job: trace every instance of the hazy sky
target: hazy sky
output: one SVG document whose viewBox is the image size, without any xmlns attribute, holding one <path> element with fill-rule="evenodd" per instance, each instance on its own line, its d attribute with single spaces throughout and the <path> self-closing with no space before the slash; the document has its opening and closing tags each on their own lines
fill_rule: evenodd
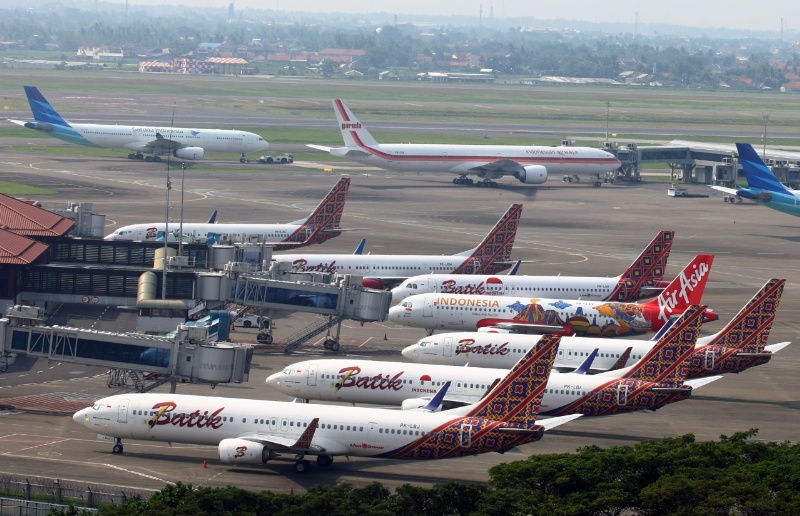
<svg viewBox="0 0 800 516">
<path fill-rule="evenodd" d="M 413 14 L 442 15 L 465 15 L 477 17 L 482 6 L 484 19 L 488 19 L 492 10 L 495 18 L 511 19 L 521 17 L 531 17 L 544 20 L 577 19 L 594 22 L 606 22 L 611 21 L 635 23 L 637 12 L 639 24 L 670 24 L 697 27 L 718 28 L 722 27 L 743 29 L 780 31 L 782 17 L 786 31 L 800 29 L 800 2 L 785 0 L 763 0 L 756 2 L 749 0 L 613 0 L 606 1 L 586 0 L 536 1 L 532 0 L 347 0 L 334 2 L 319 0 L 232 0 L 237 9 L 250 8 L 275 9 L 286 11 L 366 13 L 384 12 L 398 15 L 398 21 L 413 21 Z M 129 0 L 131 4 L 168 3 L 202 6 L 226 7 L 231 0 Z"/>
</svg>

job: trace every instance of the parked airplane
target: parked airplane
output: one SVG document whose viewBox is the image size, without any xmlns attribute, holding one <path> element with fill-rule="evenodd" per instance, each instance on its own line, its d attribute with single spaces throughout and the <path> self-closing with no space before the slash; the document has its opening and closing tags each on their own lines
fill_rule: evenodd
<svg viewBox="0 0 800 516">
<path fill-rule="evenodd" d="M 473 181 L 467 175 L 476 175 L 481 179 L 476 186 L 496 187 L 494 179 L 505 176 L 512 176 L 525 184 L 542 184 L 547 180 L 548 174 L 601 174 L 618 169 L 622 163 L 612 154 L 596 148 L 568 146 L 555 147 L 543 146 L 419 144 L 379 144 L 341 99 L 335 99 L 333 105 L 345 146 L 334 148 L 317 145 L 308 146 L 331 154 L 383 169 L 419 172 L 438 172 L 458 175 L 453 180 L 453 184 L 472 185 Z"/>
<path fill-rule="evenodd" d="M 444 383 L 450 383 L 441 405 L 444 409 L 478 402 L 495 381 L 507 375 L 507 370 L 351 359 L 323 359 L 294 363 L 267 378 L 266 383 L 280 392 L 298 399 L 393 405 L 401 406 L 405 409 L 415 409 L 425 405 Z M 664 405 L 688 397 L 693 388 L 709 382 L 705 379 L 685 382 L 685 360 L 689 357 L 699 330 L 703 307 L 693 306 L 684 312 L 670 329 L 635 367 L 606 376 L 590 376 L 575 372 L 567 373 L 551 372 L 540 410 L 557 412 L 569 406 L 572 413 L 583 413 L 587 415 L 605 415 L 609 413 L 645 409 L 656 410 Z M 635 379 L 648 383 L 636 387 L 656 396 L 626 396 L 635 391 L 629 379 Z M 600 401 L 604 411 L 597 411 L 598 400 L 607 392 L 612 392 L 612 403 Z M 675 373 L 667 383 L 663 370 L 668 364 Z M 584 363 L 593 360 L 591 354 Z"/>
<path fill-rule="evenodd" d="M 721 331 L 699 338 L 689 364 L 687 379 L 726 373 L 737 373 L 769 361 L 774 354 L 790 344 L 786 342 L 767 345 L 770 331 L 777 312 L 785 280 L 771 278 Z M 536 342 L 536 338 L 529 335 L 485 332 L 459 332 L 431 335 L 404 349 L 402 353 L 405 358 L 417 363 L 459 366 L 502 368 L 511 367 Z M 563 336 L 561 340 L 554 367 L 560 371 L 573 370 L 595 350 L 599 351 L 592 364 L 592 372 L 605 371 L 617 366 L 624 367 L 629 359 L 634 362 L 641 359 L 654 346 L 654 340 L 607 339 L 595 337 L 579 337 Z"/>
<path fill-rule="evenodd" d="M 360 275 L 364 277 L 363 283 L 365 287 L 381 289 L 390 288 L 410 276 L 428 272 L 448 272 L 452 274 L 493 274 L 511 267 L 514 263 L 510 258 L 522 210 L 522 204 L 513 204 L 477 247 L 454 255 L 385 255 L 363 254 L 281 254 L 273 255 L 273 261 L 290 262 L 296 270 Z"/>
<path fill-rule="evenodd" d="M 748 188 L 741 187 L 731 188 L 714 185 L 710 186 L 714 189 L 743 198 L 752 200 L 760 204 L 781 212 L 800 217 L 800 190 L 792 190 L 781 183 L 764 163 L 750 144 L 742 143 L 736 144 L 739 157 L 739 161 L 742 165 L 748 184 Z"/>
<path fill-rule="evenodd" d="M 350 177 L 342 177 L 308 217 L 287 224 L 235 223 L 183 223 L 183 236 L 195 241 L 223 241 L 246 242 L 251 241 L 266 242 L 276 250 L 301 247 L 306 245 L 322 243 L 348 230 L 339 227 L 350 185 Z M 105 240 L 148 241 L 163 240 L 166 223 L 162 221 L 136 224 L 122 227 L 105 237 Z M 179 224 L 175 222 L 169 224 L 170 231 L 169 240 L 178 240 Z M 316 238 L 311 238 L 318 229 L 322 229 Z"/>
<path fill-rule="evenodd" d="M 34 122 L 8 120 L 11 122 L 75 144 L 93 147 L 135 150 L 127 158 L 149 161 L 161 161 L 161 155 L 170 155 L 183 160 L 202 160 L 206 152 L 236 153 L 241 155 L 240 162 L 246 162 L 246 153 L 261 151 L 268 147 L 268 142 L 256 134 L 238 130 L 206 129 L 167 127 L 68 123 L 34 86 L 24 86 L 25 92 L 34 117 Z"/>
<path fill-rule="evenodd" d="M 327 406 L 247 399 L 196 396 L 164 393 L 125 394 L 106 397 L 73 415 L 74 421 L 102 435 L 115 438 L 114 453 L 123 453 L 122 438 L 154 441 L 217 445 L 221 462 L 241 464 L 262 464 L 284 452 L 296 454 L 295 471 L 306 474 L 310 466 L 305 455 L 316 455 L 319 466 L 330 466 L 334 456 L 358 456 L 417 460 L 440 459 L 490 452 L 505 452 L 519 445 L 539 440 L 545 431 L 578 417 L 574 415 L 540 421 L 536 418 L 557 347 L 558 337 L 550 336 L 529 351 L 484 399 L 473 405 L 436 413 L 422 413 L 337 406 Z"/>
<path fill-rule="evenodd" d="M 625 303 L 504 296 L 437 294 L 421 294 L 408 297 L 401 304 L 390 307 L 388 320 L 401 325 L 427 329 L 470 330 L 486 327 L 494 327 L 520 332 L 572 335 L 576 333 L 612 337 L 635 335 L 659 330 L 671 316 L 679 314 L 691 304 L 700 304 L 713 260 L 713 255 L 697 255 L 690 263 L 655 299 L 642 303 Z M 707 321 L 716 320 L 718 315 L 708 310 L 704 316 Z"/>
<path fill-rule="evenodd" d="M 674 235 L 674 231 L 661 231 L 622 275 L 613 277 L 528 276 L 524 275 L 501 277 L 490 275 L 470 275 L 430 274 L 411 277 L 392 290 L 392 302 L 399 302 L 411 295 L 427 293 L 491 295 L 500 296 L 525 296 L 532 297 L 560 295 L 571 299 L 627 302 L 654 295 L 662 290 L 666 285 L 663 278 Z"/>
</svg>

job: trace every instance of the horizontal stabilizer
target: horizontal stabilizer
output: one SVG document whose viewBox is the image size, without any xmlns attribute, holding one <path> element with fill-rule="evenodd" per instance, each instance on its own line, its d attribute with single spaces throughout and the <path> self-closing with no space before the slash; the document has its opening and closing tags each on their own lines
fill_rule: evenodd
<svg viewBox="0 0 800 516">
<path fill-rule="evenodd" d="M 26 125 L 26 122 L 17 120 L 9 119 L 7 119 L 8 121 L 17 125 L 24 126 Z"/>
<path fill-rule="evenodd" d="M 782 343 L 778 343 L 770 345 L 765 346 L 765 350 L 770 352 L 774 354 L 791 344 L 791 342 L 780 342 Z"/>
<path fill-rule="evenodd" d="M 723 378 L 723 375 L 712 376 L 706 377 L 687 380 L 684 383 L 684 385 L 688 385 L 694 389 L 698 388 L 713 382 L 722 378 Z"/>
<path fill-rule="evenodd" d="M 332 148 L 333 147 L 329 147 L 318 145 L 310 144 L 306 144 L 307 147 L 326 152 L 330 152 Z"/>
<path fill-rule="evenodd" d="M 555 417 L 551 418 L 537 420 L 536 424 L 544 427 L 545 431 L 546 431 L 561 425 L 578 418 L 584 414 L 571 414 L 571 415 Z"/>
<path fill-rule="evenodd" d="M 522 324 L 516 323 L 502 322 L 493 325 L 483 326 L 486 327 L 491 327 L 509 331 L 511 333 L 529 334 L 548 333 L 559 333 L 565 329 L 561 326 L 539 324 Z"/>
<path fill-rule="evenodd" d="M 737 195 L 741 192 L 737 189 L 715 185 L 713 185 L 709 186 L 713 189 L 732 195 Z"/>
</svg>

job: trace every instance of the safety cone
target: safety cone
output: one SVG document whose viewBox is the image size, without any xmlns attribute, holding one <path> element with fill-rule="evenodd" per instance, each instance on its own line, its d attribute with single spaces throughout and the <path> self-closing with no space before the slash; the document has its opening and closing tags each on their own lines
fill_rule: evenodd
<svg viewBox="0 0 800 516">
<path fill-rule="evenodd" d="M 203 468 L 206 469 L 208 468 L 207 464 L 207 460 L 204 460 L 203 464 Z"/>
<path fill-rule="evenodd" d="M 389 340 L 387 338 L 387 334 L 385 333 L 383 341 L 384 340 Z"/>
</svg>

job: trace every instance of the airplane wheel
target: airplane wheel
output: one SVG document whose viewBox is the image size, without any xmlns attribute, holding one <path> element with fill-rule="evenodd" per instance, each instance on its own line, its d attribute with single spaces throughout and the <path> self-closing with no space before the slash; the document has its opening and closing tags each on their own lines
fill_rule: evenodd
<svg viewBox="0 0 800 516">
<path fill-rule="evenodd" d="M 474 183 L 474 181 L 472 179 L 468 178 L 464 181 L 466 181 L 465 185 L 473 185 Z"/>
<path fill-rule="evenodd" d="M 309 461 L 305 460 L 300 460 L 295 463 L 295 472 L 299 474 L 306 474 L 308 473 L 310 469 L 310 465 Z"/>
<path fill-rule="evenodd" d="M 331 350 L 335 352 L 339 351 L 340 347 L 340 345 L 337 341 L 333 341 L 330 345 L 330 350 Z"/>
<path fill-rule="evenodd" d="M 452 181 L 452 183 L 457 185 L 458 184 L 460 183 L 460 179 L 458 178 L 454 178 Z"/>
<path fill-rule="evenodd" d="M 129 155 L 128 153 L 128 159 L 132 159 L 130 160 L 136 159 L 136 155 L 134 153 L 130 153 Z"/>
<path fill-rule="evenodd" d="M 333 462 L 333 457 L 332 457 L 328 455 L 321 455 L 317 456 L 317 462 L 318 466 L 325 467 L 331 466 Z"/>
<path fill-rule="evenodd" d="M 122 454 L 123 452 L 123 446 L 120 444 L 115 444 L 113 447 L 113 453 L 116 454 Z"/>
<path fill-rule="evenodd" d="M 239 162 L 243 164 L 246 163 L 246 159 L 243 157 L 241 158 L 240 158 Z"/>
<path fill-rule="evenodd" d="M 160 156 L 153 156 L 153 161 L 156 162 L 161 162 L 162 160 Z"/>
<path fill-rule="evenodd" d="M 149 162 L 153 161 L 153 157 L 151 156 L 148 156 L 144 157 L 144 160 L 148 162 Z"/>
<path fill-rule="evenodd" d="M 145 159 L 143 158 L 145 157 L 141 154 L 136 154 L 136 159 L 141 160 Z"/>
</svg>

